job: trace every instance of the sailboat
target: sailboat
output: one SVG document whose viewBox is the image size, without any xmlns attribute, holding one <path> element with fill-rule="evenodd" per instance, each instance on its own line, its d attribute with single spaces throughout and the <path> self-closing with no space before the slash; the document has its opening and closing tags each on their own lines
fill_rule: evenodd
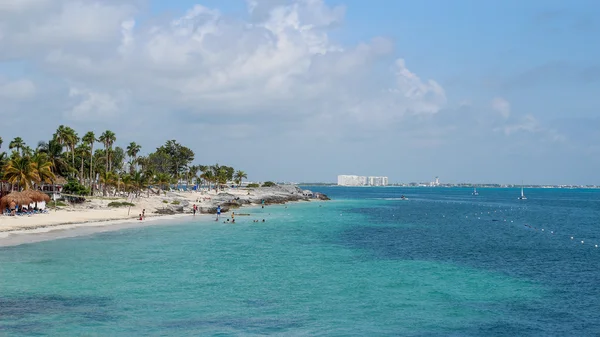
<svg viewBox="0 0 600 337">
<path fill-rule="evenodd" d="M 479 194 L 475 186 L 474 189 L 472 193 L 473 196 L 478 196 Z"/>
<path fill-rule="evenodd" d="M 524 194 L 524 190 L 522 186 L 521 189 L 521 194 L 518 199 L 521 200 L 525 200 L 527 199 Z"/>
</svg>

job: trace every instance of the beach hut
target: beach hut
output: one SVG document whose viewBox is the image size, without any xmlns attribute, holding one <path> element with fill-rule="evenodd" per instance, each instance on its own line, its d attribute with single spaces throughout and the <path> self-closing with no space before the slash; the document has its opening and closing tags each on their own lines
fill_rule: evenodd
<svg viewBox="0 0 600 337">
<path fill-rule="evenodd" d="M 35 203 L 40 202 L 46 202 L 46 203 L 50 201 L 50 197 L 47 194 L 37 190 L 27 190 L 22 192 L 20 192 L 31 198 Z"/>
<path fill-rule="evenodd" d="M 51 200 L 50 196 L 43 192 L 36 190 L 27 190 L 22 192 L 24 194 L 32 199 L 33 203 L 28 208 L 46 209 L 46 204 Z"/>
<path fill-rule="evenodd" d="M 0 210 L 4 211 L 10 204 L 13 199 L 17 205 L 20 206 L 29 206 L 33 201 L 31 198 L 22 192 L 13 192 L 7 195 L 6 195 L 0 199 Z"/>
</svg>

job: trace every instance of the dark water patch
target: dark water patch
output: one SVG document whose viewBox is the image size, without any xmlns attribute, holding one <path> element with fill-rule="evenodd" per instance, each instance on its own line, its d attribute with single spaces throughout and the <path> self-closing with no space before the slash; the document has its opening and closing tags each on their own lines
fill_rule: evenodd
<svg viewBox="0 0 600 337">
<path fill-rule="evenodd" d="M 35 315 L 51 315 L 68 313 L 90 318 L 104 321 L 111 316 L 106 313 L 102 313 L 103 310 L 107 311 L 112 302 L 110 298 L 91 296 L 70 296 L 48 295 L 34 296 L 36 295 L 29 295 L 17 297 L 0 297 L 0 317 L 3 319 L 23 319 Z"/>
<path fill-rule="evenodd" d="M 219 330 L 228 329 L 233 329 L 241 332 L 250 333 L 266 334 L 277 333 L 282 333 L 289 330 L 302 328 L 305 325 L 303 320 L 295 318 L 256 317 L 236 317 L 222 316 L 224 317 L 200 319 L 180 320 L 169 321 L 162 325 L 165 328 L 174 330 L 195 331 L 206 329 L 215 329 Z"/>
<path fill-rule="evenodd" d="M 0 335 L 4 336 L 4 332 L 8 336 L 13 336 L 17 335 L 24 336 L 47 336 L 46 332 L 53 326 L 48 323 L 44 323 L 36 321 L 34 322 L 28 321 L 30 322 L 16 322 L 4 323 L 0 322 Z M 0 315 L 0 319 L 2 318 Z"/>
</svg>

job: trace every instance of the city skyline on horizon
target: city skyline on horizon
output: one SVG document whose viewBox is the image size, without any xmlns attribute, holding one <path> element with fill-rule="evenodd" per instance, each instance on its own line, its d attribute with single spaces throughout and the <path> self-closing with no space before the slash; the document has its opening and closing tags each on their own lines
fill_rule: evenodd
<svg viewBox="0 0 600 337">
<path fill-rule="evenodd" d="M 558 0 L 525 2 L 510 0 L 495 4 L 469 1 L 369 2 L 354 0 L 181 0 L 177 1 L 141 0 L 87 2 L 72 0 L 4 1 L 0 8 L 0 98 L 1 108 L 3 152 L 14 137 L 21 137 L 30 147 L 49 139 L 60 124 L 71 126 L 80 134 L 113 130 L 117 138 L 115 146 L 125 147 L 133 140 L 142 146 L 140 156 L 149 153 L 171 138 L 196 152 L 195 164 L 223 164 L 246 170 L 250 181 L 328 181 L 343 171 L 368 172 L 393 178 L 390 182 L 424 182 L 439 174 L 442 182 L 485 181 L 511 184 L 600 185 L 600 95 L 600 45 L 593 43 L 600 32 L 600 3 L 580 0 L 567 3 Z"/>
</svg>

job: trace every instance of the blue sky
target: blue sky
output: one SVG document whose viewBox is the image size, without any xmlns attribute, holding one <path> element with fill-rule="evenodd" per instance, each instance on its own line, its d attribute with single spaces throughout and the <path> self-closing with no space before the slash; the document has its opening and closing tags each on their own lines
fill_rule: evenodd
<svg viewBox="0 0 600 337">
<path fill-rule="evenodd" d="M 30 123 L 41 135 L 24 137 L 29 144 L 50 136 L 59 124 L 71 124 L 80 131 L 114 129 L 122 146 L 135 139 L 149 150 L 174 137 L 196 151 L 199 164 L 216 162 L 243 167 L 253 180 L 334 181 L 337 174 L 388 175 L 392 182 L 428 181 L 438 174 L 445 181 L 600 184 L 596 173 L 600 167 L 600 24 L 600 3 L 593 1 L 463 1 L 257 0 L 253 9 L 251 0 L 163 1 L 131 0 L 81 3 L 73 0 L 40 0 L 36 6 L 13 0 L 0 7 L 0 35 L 5 46 L 0 53 L 0 99 L 5 104 L 0 116 L 9 123 Z M 18 129 L 6 129 L 0 135 L 6 141 L 18 135 Z M 28 113 L 40 117 L 27 120 L 20 113 Z"/>
</svg>

